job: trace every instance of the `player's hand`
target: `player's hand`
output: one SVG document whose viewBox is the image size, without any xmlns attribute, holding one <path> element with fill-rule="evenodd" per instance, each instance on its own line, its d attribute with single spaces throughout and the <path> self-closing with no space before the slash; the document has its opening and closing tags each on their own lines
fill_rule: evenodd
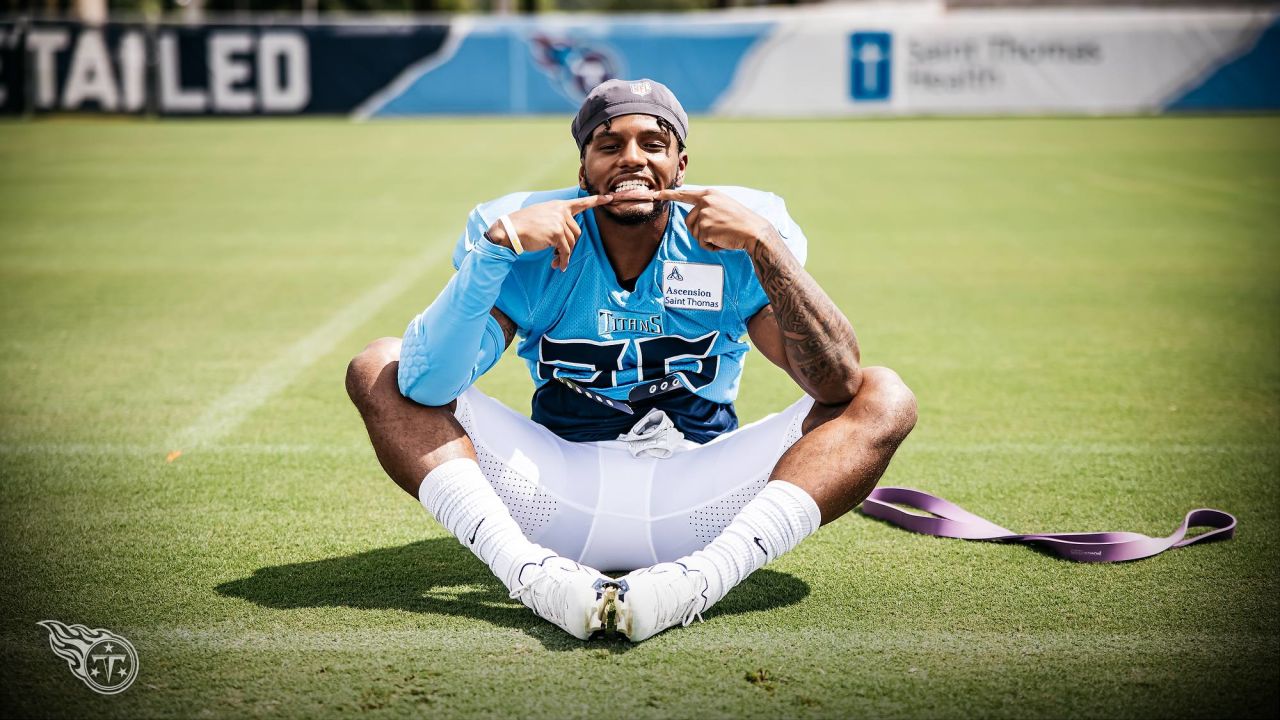
<svg viewBox="0 0 1280 720">
<path fill-rule="evenodd" d="M 686 219 L 686 224 L 692 236 L 697 239 L 701 246 L 709 250 L 728 249 L 742 249 L 754 254 L 756 242 L 775 236 L 776 231 L 766 219 L 723 192 L 709 188 L 697 189 L 674 188 L 657 192 L 654 196 L 656 200 L 669 200 L 693 205 Z"/>
<path fill-rule="evenodd" d="M 529 206 L 508 214 L 508 220 L 513 226 L 525 251 L 530 252 L 541 250 L 548 247 L 555 248 L 551 266 L 562 271 L 568 268 L 570 255 L 582 231 L 574 216 L 588 209 L 612 202 L 612 195 L 594 195 L 570 200 L 553 200 Z M 492 242 L 508 247 L 512 247 L 503 224 L 496 222 L 487 231 Z"/>
</svg>

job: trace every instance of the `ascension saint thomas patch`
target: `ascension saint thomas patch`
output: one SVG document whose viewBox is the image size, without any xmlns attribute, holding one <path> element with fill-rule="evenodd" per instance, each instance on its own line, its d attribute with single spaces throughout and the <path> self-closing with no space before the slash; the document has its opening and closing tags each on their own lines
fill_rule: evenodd
<svg viewBox="0 0 1280 720">
<path fill-rule="evenodd" d="M 663 268 L 663 304 L 669 308 L 695 310 L 718 311 L 722 309 L 723 284 L 723 267 L 719 265 L 670 261 L 665 261 Z"/>
</svg>

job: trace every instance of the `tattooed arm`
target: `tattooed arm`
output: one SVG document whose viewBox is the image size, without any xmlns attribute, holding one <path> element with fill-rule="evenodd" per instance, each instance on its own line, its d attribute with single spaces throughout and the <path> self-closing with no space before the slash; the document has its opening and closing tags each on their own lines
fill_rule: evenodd
<svg viewBox="0 0 1280 720">
<path fill-rule="evenodd" d="M 657 197 L 694 204 L 685 221 L 694 237 L 705 247 L 716 249 L 744 249 L 751 256 L 758 279 L 771 303 L 749 320 L 748 331 L 753 342 L 765 356 L 788 373 L 806 393 L 822 404 L 835 405 L 849 402 L 861 386 L 860 356 L 856 336 L 849 321 L 789 251 L 783 239 L 769 222 L 727 195 L 711 189 L 690 190 L 678 189 L 659 192 Z"/>
<path fill-rule="evenodd" d="M 771 303 L 749 320 L 748 331 L 754 345 L 774 363 L 786 370 L 803 390 L 821 404 L 840 404 L 850 401 L 861 386 L 860 356 L 857 338 L 849 321 L 810 275 L 801 266 L 775 231 L 747 246 L 762 286 Z"/>
<path fill-rule="evenodd" d="M 785 246 L 771 225 L 768 233 L 747 245 L 760 282 L 771 302 L 749 321 L 748 330 L 753 343 L 769 359 L 787 372 L 803 390 L 821 404 L 841 404 L 851 400 L 861 385 L 860 356 L 856 336 L 849 321 Z"/>
</svg>

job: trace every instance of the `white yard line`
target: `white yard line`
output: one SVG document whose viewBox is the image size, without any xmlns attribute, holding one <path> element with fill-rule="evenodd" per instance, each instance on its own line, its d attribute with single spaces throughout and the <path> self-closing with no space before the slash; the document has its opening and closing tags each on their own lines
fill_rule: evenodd
<svg viewBox="0 0 1280 720">
<path fill-rule="evenodd" d="M 899 452 L 929 454 L 944 453 L 967 454 L 1026 454 L 1057 453 L 1075 455 L 1123 455 L 1146 454 L 1182 455 L 1280 452 L 1280 444 L 1254 443 L 1117 443 L 1095 442 L 936 442 L 922 441 L 915 444 L 908 439 Z"/>
<path fill-rule="evenodd" d="M 1080 174 L 1085 181 L 1099 187 L 1121 193 L 1146 197 L 1169 203 L 1193 206 L 1200 210 L 1234 216 L 1238 215 L 1237 203 L 1221 197 L 1212 197 L 1182 185 L 1176 185 L 1162 179 L 1148 178 L 1133 172 L 1086 171 Z"/>
<path fill-rule="evenodd" d="M 417 256 L 401 263 L 398 271 L 338 311 L 325 322 L 290 346 L 239 384 L 214 401 L 193 423 L 172 436 L 167 443 L 167 449 L 186 451 L 214 444 L 234 431 L 249 415 L 287 387 L 302 373 L 386 305 L 408 289 L 441 261 L 449 258 L 453 249 L 454 235 L 428 243 L 427 249 Z M 559 165 L 554 160 L 535 163 L 532 169 L 514 183 L 514 191 L 533 185 Z"/>
<path fill-rule="evenodd" d="M 58 457 L 97 456 L 162 460 L 173 449 L 167 445 L 136 443 L 0 443 L 0 456 L 51 456 Z M 307 443 L 286 444 L 276 443 L 257 444 L 243 443 L 207 443 L 198 447 L 196 451 L 206 454 L 233 456 L 239 455 L 272 456 L 301 455 L 323 457 L 342 457 L 373 453 L 367 442 L 363 444 L 329 444 Z"/>
<path fill-rule="evenodd" d="M 901 450 L 901 454 L 1006 455 L 1032 455 L 1049 453 L 1077 456 L 1097 455 L 1108 456 L 1147 454 L 1182 456 L 1231 454 L 1280 455 L 1280 444 L 1252 443 L 1204 444 L 1178 443 L 1057 443 L 1023 442 L 990 443 L 978 442 L 909 442 Z M 163 458 L 172 448 L 166 445 L 117 443 L 0 443 L 0 456 L 102 456 Z M 221 455 L 285 456 L 296 455 L 333 457 L 364 456 L 373 452 L 367 443 L 322 444 L 318 443 L 206 443 L 197 448 L 201 453 Z"/>
<path fill-rule="evenodd" d="M 406 290 L 447 255 L 452 246 L 439 241 L 430 243 L 427 250 L 402 265 L 400 270 L 337 312 L 326 321 L 261 367 L 252 375 L 217 399 L 189 426 L 172 436 L 167 444 L 172 449 L 189 450 L 215 443 L 235 430 L 248 415 L 284 389 L 319 358 L 328 353 L 343 339 L 368 320 L 379 310 Z"/>
<path fill-rule="evenodd" d="M 923 652 L 972 658 L 975 646 L 992 653 L 1040 656 L 1127 656 L 1151 654 L 1223 657 L 1225 649 L 1245 650 L 1275 656 L 1275 634 L 1235 633 L 1154 633 L 1076 632 L 1024 630 L 1011 632 L 894 630 L 862 632 L 855 637 L 837 633 L 815 636 L 809 628 L 747 631 L 736 630 L 711 642 L 715 647 L 754 648 L 791 644 L 800 636 L 811 646 L 846 653 Z M 111 628 L 134 640 L 170 650 L 193 650 L 195 658 L 207 652 L 296 652 L 349 653 L 386 652 L 388 648 L 414 648 L 419 651 L 474 650 L 478 647 L 508 648 L 518 644 L 532 650 L 539 636 L 562 638 L 552 626 L 535 625 L 529 614 L 532 632 L 494 626 L 465 616 L 478 605 L 501 612 L 524 613 L 524 608 L 506 601 L 458 601 L 453 587 L 427 589 L 425 597 L 439 601 L 443 609 L 456 602 L 462 612 L 452 617 L 441 612 L 407 613 L 407 622 L 416 622 L 416 616 L 435 620 L 417 629 L 388 628 L 380 629 L 320 630 L 293 628 L 286 632 L 257 631 L 233 627 L 132 626 Z M 30 634 L 0 634 L 0 645 L 29 648 Z M 466 591 L 490 589 L 488 583 L 457 588 Z"/>
</svg>

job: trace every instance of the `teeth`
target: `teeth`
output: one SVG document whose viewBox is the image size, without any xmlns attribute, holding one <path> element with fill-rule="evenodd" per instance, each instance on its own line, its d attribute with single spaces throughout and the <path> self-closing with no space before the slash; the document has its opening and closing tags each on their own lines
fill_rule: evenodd
<svg viewBox="0 0 1280 720">
<path fill-rule="evenodd" d="M 635 190 L 647 190 L 648 188 L 646 184 L 642 181 L 634 180 L 628 180 L 617 184 L 614 188 L 614 192 L 623 192 Z"/>
</svg>

